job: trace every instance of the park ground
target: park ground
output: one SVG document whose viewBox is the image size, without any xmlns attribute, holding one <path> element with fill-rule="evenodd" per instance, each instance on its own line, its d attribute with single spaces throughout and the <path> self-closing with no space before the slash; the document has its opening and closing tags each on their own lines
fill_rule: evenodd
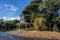
<svg viewBox="0 0 60 40">
<path fill-rule="evenodd" d="M 56 32 L 46 31 L 35 31 L 37 30 L 32 31 L 28 31 L 20 30 L 13 30 L 15 31 L 11 31 L 7 32 L 7 33 L 15 35 L 20 36 L 20 40 L 60 40 L 60 33 Z"/>
</svg>

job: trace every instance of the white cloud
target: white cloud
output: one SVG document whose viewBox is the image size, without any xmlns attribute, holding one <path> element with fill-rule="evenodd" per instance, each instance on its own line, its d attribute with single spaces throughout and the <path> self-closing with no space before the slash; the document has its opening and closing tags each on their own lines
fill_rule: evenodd
<svg viewBox="0 0 60 40">
<path fill-rule="evenodd" d="M 19 20 L 20 20 L 20 17 L 3 17 L 2 16 L 3 20 L 7 21 L 7 20 L 11 21 L 16 19 Z"/>
<path fill-rule="evenodd" d="M 6 19 L 6 17 L 3 17 L 3 19 Z"/>
<path fill-rule="evenodd" d="M 18 9 L 18 8 L 14 6 L 9 4 L 5 4 L 4 6 L 8 9 L 12 11 L 17 11 Z"/>
</svg>

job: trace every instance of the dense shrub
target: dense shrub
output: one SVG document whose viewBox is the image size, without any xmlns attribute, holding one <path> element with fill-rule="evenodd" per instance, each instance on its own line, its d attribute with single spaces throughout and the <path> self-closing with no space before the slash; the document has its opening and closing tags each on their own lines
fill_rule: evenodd
<svg viewBox="0 0 60 40">
<path fill-rule="evenodd" d="M 18 23 L 17 19 L 16 21 L 14 20 L 15 21 L 7 22 L 0 22 L 0 31 L 4 31 L 15 30 L 17 27 L 16 23 Z"/>
<path fill-rule="evenodd" d="M 42 17 L 35 19 L 33 25 L 34 25 L 34 29 L 45 30 L 47 30 L 46 21 L 46 19 Z"/>
</svg>

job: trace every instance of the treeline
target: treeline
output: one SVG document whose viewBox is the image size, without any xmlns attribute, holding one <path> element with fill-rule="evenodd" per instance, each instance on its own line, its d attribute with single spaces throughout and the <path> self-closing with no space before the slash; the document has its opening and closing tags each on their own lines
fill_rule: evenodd
<svg viewBox="0 0 60 40">
<path fill-rule="evenodd" d="M 33 0 L 23 11 L 22 13 L 24 17 L 25 21 L 25 22 L 29 23 L 33 25 L 34 26 L 30 28 L 37 30 L 41 30 L 54 31 L 58 31 L 59 33 L 60 29 L 60 14 L 59 16 L 60 12 L 59 13 L 60 9 L 60 0 Z"/>
<path fill-rule="evenodd" d="M 4 23 L 3 19 L 0 19 L 0 31 L 6 31 L 15 30 L 19 27 L 17 23 L 19 23 L 19 20 L 16 19 L 12 21 L 5 21 Z"/>
</svg>

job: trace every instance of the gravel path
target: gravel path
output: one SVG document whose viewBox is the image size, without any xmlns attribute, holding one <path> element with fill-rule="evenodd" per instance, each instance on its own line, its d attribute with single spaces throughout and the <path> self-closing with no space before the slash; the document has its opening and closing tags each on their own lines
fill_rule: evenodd
<svg viewBox="0 0 60 40">
<path fill-rule="evenodd" d="M 60 33 L 55 32 L 51 32 L 43 31 L 45 32 L 39 31 L 13 31 L 9 32 L 0 32 L 0 40 L 60 40 Z"/>
<path fill-rule="evenodd" d="M 43 31 L 26 31 L 22 30 L 24 31 L 20 30 L 17 30 L 8 32 L 7 33 L 19 36 L 18 39 L 18 40 L 60 40 L 60 33 L 56 32 Z M 16 38 L 17 38 L 17 37 L 16 36 Z M 19 39 L 19 38 L 20 38 L 21 39 Z"/>
<path fill-rule="evenodd" d="M 42 38 L 27 38 L 27 37 L 17 36 L 17 35 L 11 35 L 11 34 L 8 34 L 4 32 L 0 32 L 0 40 L 43 40 Z M 47 38 L 46 40 L 48 40 Z M 45 40 L 45 39 L 44 39 Z"/>
</svg>

